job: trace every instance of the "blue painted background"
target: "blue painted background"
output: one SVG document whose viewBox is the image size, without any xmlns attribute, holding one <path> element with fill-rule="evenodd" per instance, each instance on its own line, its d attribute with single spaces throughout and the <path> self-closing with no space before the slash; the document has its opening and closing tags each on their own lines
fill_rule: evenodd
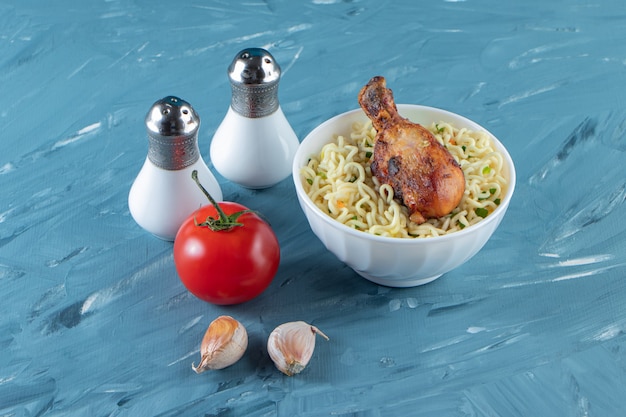
<svg viewBox="0 0 626 417">
<path fill-rule="evenodd" d="M 626 195 L 626 8 L 622 0 L 501 2 L 497 0 L 433 1 L 330 0 L 204 1 L 89 0 L 80 2 L 0 1 L 0 415 L 5 416 L 441 416 L 620 416 L 626 407 L 626 253 L 624 212 Z M 148 150 L 143 118 L 154 101 L 172 93 L 189 101 L 203 118 L 198 142 L 207 164 L 210 140 L 231 102 L 226 69 L 236 52 L 249 46 L 269 49 L 284 69 L 278 95 L 283 109 L 300 139 L 326 118 L 357 107 L 357 91 L 373 75 L 385 75 L 399 102 L 425 104 L 459 113 L 490 129 L 509 149 L 518 169 L 518 186 L 505 220 L 485 248 L 466 265 L 421 288 L 395 289 L 377 286 L 359 277 L 325 250 L 310 230 L 296 200 L 291 178 L 263 192 L 246 190 L 217 175 L 226 197 L 260 211 L 271 221 L 282 247 L 282 262 L 273 284 L 258 299 L 234 307 L 216 307 L 195 299 L 183 288 L 174 269 L 171 244 L 150 236 L 135 224 L 127 208 L 127 194 Z M 265 350 L 266 337 L 277 324 L 295 320 L 311 321 L 330 337 L 329 343 L 319 338 L 313 360 L 303 373 L 290 379 L 275 369 Z M 199 360 L 199 345 L 207 325 L 220 314 L 232 314 L 247 327 L 251 343 L 243 360 L 225 370 L 195 375 L 190 364 Z"/>
</svg>

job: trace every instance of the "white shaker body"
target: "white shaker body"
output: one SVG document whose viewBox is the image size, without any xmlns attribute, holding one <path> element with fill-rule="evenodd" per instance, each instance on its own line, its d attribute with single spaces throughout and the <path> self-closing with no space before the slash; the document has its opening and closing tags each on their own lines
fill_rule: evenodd
<svg viewBox="0 0 626 417">
<path fill-rule="evenodd" d="M 173 241 L 182 223 L 195 211 L 201 207 L 210 203 L 191 176 L 192 170 L 197 170 L 200 183 L 205 187 L 216 201 L 223 201 L 223 196 L 219 184 L 202 159 L 198 159 L 194 164 L 182 170 L 171 171 L 157 167 L 146 157 L 143 167 L 131 187 L 128 200 L 130 212 L 137 224 L 160 239 Z"/>
<path fill-rule="evenodd" d="M 255 189 L 266 188 L 274 185 L 288 177 L 291 172 L 291 167 L 295 153 L 299 145 L 299 140 L 280 107 L 269 116 L 253 118 L 243 116 L 229 107 L 227 114 L 216 131 L 210 146 L 210 158 L 217 171 L 226 178 L 247 188 Z"/>
</svg>

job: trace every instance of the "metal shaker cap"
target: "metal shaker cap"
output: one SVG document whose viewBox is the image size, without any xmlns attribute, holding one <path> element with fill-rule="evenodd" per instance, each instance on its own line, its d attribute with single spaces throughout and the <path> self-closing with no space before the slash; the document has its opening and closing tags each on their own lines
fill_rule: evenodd
<svg viewBox="0 0 626 417">
<path fill-rule="evenodd" d="M 278 85 L 280 80 L 281 70 L 274 58 L 267 50 L 260 48 L 247 48 L 237 54 L 228 68 L 228 73 L 232 91 L 231 107 L 242 116 L 253 118 L 268 116 L 277 110 L 279 106 L 278 97 Z"/>
<path fill-rule="evenodd" d="M 186 168 L 196 162 L 200 157 L 197 141 L 197 136 L 200 125 L 200 118 L 191 105 L 186 101 L 174 96 L 168 96 L 155 102 L 149 111 L 145 119 L 145 123 L 149 138 L 148 158 L 155 166 L 168 170 L 178 170 Z"/>
</svg>

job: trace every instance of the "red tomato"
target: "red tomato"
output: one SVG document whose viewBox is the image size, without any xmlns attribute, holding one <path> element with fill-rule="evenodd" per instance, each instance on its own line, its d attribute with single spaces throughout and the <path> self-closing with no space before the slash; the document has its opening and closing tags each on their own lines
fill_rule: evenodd
<svg viewBox="0 0 626 417">
<path fill-rule="evenodd" d="M 213 230 L 205 225 L 198 225 L 210 217 L 221 218 L 214 205 L 208 205 L 199 209 L 184 222 L 177 233 L 174 244 L 174 259 L 176 268 L 181 281 L 190 292 L 199 298 L 211 303 L 223 305 L 242 303 L 259 295 L 268 287 L 276 273 L 280 259 L 280 250 L 278 241 L 271 227 L 254 212 L 246 212 L 240 215 L 236 221 L 241 224 L 226 230 Z M 227 216 L 248 209 L 235 202 L 219 202 L 219 206 Z"/>
</svg>

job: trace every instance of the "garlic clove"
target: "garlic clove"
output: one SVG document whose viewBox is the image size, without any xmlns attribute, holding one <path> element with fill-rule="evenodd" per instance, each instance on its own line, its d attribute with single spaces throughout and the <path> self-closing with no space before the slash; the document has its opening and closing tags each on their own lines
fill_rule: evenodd
<svg viewBox="0 0 626 417">
<path fill-rule="evenodd" d="M 285 323 L 275 328 L 269 336 L 267 347 L 269 355 L 276 366 L 280 371 L 289 376 L 300 373 L 308 364 L 312 356 L 315 346 L 316 333 L 328 340 L 330 340 L 324 333 L 314 326 L 302 321 Z"/>
<path fill-rule="evenodd" d="M 248 344 L 248 337 L 245 327 L 235 319 L 229 316 L 220 316 L 213 321 L 209 326 L 203 338 L 200 351 L 201 355 L 201 360 L 198 366 L 192 365 L 192 369 L 198 374 L 208 370 L 213 370 L 222 369 L 235 363 L 243 356 Z"/>
</svg>

